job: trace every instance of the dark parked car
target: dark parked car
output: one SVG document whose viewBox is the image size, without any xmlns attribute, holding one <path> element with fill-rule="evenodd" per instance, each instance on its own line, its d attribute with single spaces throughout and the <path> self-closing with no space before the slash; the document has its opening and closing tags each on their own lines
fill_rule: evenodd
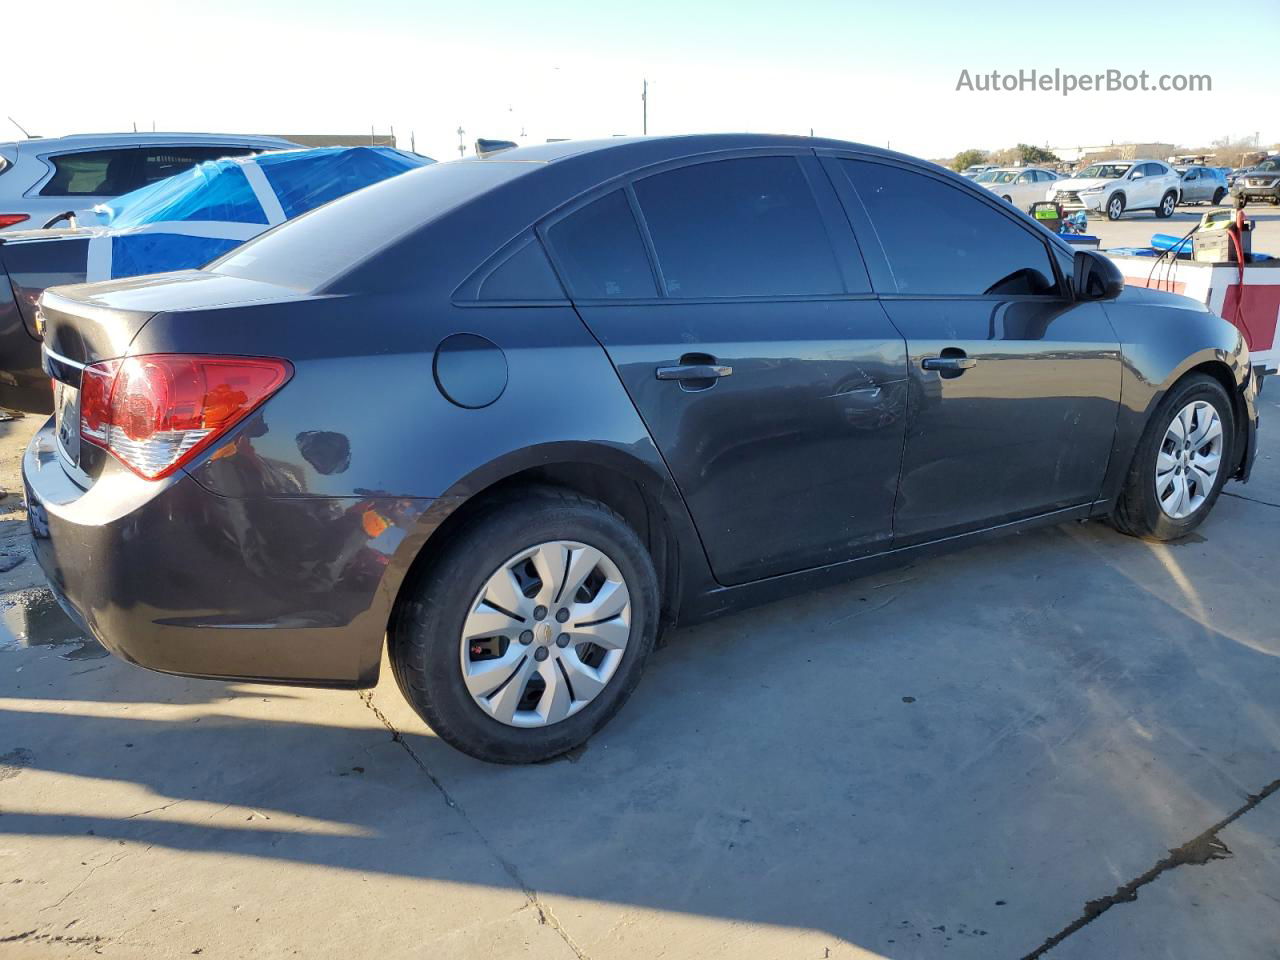
<svg viewBox="0 0 1280 960">
<path fill-rule="evenodd" d="M 544 145 L 419 169 L 346 197 L 259 237 L 202 270 L 49 290 L 42 299 L 47 369 L 58 382 L 57 415 L 33 438 L 23 464 L 37 555 L 55 590 L 110 650 L 137 664 L 180 674 L 338 686 L 374 684 L 385 639 L 400 689 L 441 738 L 482 759 L 513 762 L 551 757 L 587 740 L 629 697 L 661 629 L 1039 524 L 1100 517 L 1137 536 L 1172 540 L 1201 524 L 1228 478 L 1246 479 L 1254 456 L 1255 386 L 1240 332 L 1190 299 L 1124 285 L 1114 265 L 1096 252 L 1077 252 L 986 190 L 931 164 L 848 142 L 763 136 L 720 135 Z"/>
<path fill-rule="evenodd" d="M 1232 196 L 1243 197 L 1245 202 L 1265 200 L 1273 204 L 1280 204 L 1280 154 L 1265 159 L 1236 178 L 1231 189 Z"/>
</svg>

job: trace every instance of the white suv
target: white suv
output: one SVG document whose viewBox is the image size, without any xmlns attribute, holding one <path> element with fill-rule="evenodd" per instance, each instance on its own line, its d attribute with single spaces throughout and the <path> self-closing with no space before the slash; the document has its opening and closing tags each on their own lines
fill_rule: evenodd
<svg viewBox="0 0 1280 960">
<path fill-rule="evenodd" d="M 1150 160 L 1100 162 L 1091 164 L 1070 178 L 1057 181 L 1046 194 L 1046 199 L 1057 202 L 1067 211 L 1082 210 L 1104 213 L 1109 220 L 1117 220 L 1127 210 L 1153 210 L 1159 218 L 1172 216 L 1178 201 L 1181 176 L 1166 163 Z"/>
<path fill-rule="evenodd" d="M 199 134 L 131 133 L 125 134 L 81 135 L 0 143 L 0 230 L 39 228 L 61 213 L 71 212 L 82 218 L 90 214 L 94 205 L 178 173 L 209 159 L 297 147 L 293 143 L 279 137 Z"/>
</svg>

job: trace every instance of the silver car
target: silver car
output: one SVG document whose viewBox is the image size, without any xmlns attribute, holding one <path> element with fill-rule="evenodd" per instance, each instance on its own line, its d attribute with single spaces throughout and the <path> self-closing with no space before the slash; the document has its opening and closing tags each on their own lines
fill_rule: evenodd
<svg viewBox="0 0 1280 960">
<path fill-rule="evenodd" d="M 1217 205 L 1228 195 L 1229 187 L 1225 176 L 1219 168 L 1204 166 L 1179 166 L 1175 168 L 1181 175 L 1179 203 L 1183 204 L 1203 202 L 1208 204 Z"/>
<path fill-rule="evenodd" d="M 297 147 L 287 139 L 265 136 L 173 133 L 131 133 L 123 134 L 81 135 L 0 143 L 0 230 L 41 228 L 58 215 L 71 212 L 82 220 L 90 216 L 93 206 L 176 174 L 207 160 Z"/>
</svg>

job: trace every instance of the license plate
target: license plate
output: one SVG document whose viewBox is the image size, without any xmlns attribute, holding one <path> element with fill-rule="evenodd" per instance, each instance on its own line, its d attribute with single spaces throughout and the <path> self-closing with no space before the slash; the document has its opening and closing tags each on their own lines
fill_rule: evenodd
<svg viewBox="0 0 1280 960">
<path fill-rule="evenodd" d="M 72 464 L 78 464 L 80 449 L 80 432 L 79 389 L 57 380 L 55 391 L 55 427 L 59 448 Z"/>
</svg>

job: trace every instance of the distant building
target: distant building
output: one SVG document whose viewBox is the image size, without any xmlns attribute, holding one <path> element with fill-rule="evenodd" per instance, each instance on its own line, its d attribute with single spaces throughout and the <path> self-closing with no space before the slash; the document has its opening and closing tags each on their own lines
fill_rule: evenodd
<svg viewBox="0 0 1280 960">
<path fill-rule="evenodd" d="M 379 146 L 396 147 L 396 138 L 389 134 L 364 134 L 343 135 L 309 134 L 304 135 L 294 134 L 278 134 L 286 139 L 303 146 L 310 147 L 354 146 Z"/>
<path fill-rule="evenodd" d="M 1109 145 L 1065 147 L 1052 147 L 1051 149 L 1062 161 L 1071 163 L 1096 160 L 1129 160 L 1166 157 L 1176 149 L 1176 145 L 1168 143 L 1113 143 Z"/>
</svg>

